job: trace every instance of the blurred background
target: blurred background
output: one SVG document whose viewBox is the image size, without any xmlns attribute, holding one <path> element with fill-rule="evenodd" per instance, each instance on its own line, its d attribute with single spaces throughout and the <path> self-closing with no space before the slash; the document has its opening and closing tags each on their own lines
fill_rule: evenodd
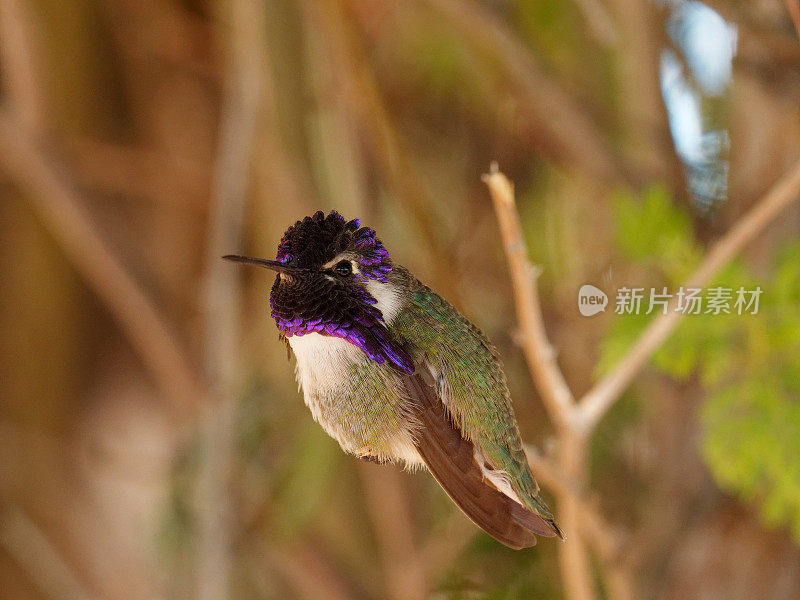
<svg viewBox="0 0 800 600">
<path fill-rule="evenodd" d="M 503 357 L 523 438 L 546 452 L 554 432 L 515 341 L 515 318 L 510 283 L 492 205 L 481 176 L 495 159 L 514 184 L 532 261 L 544 269 L 539 281 L 546 326 L 571 389 L 580 396 L 628 349 L 650 317 L 613 314 L 613 291 L 623 286 L 678 288 L 708 250 L 800 156 L 800 45 L 790 17 L 791 1 L 491 0 L 72 0 L 0 0 L 0 598 L 12 600 L 279 599 L 565 598 L 558 543 L 547 539 L 531 550 L 512 552 L 479 531 L 455 508 L 429 475 L 367 464 L 344 455 L 309 417 L 267 306 L 271 276 L 219 261 L 226 252 L 272 257 L 284 228 L 305 215 L 334 208 L 375 228 L 392 256 L 452 302 L 495 341 Z M 715 281 L 721 285 L 763 289 L 759 314 L 689 316 L 600 424 L 589 446 L 589 495 L 621 543 L 616 557 L 631 598 L 786 599 L 800 595 L 800 210 L 792 204 Z M 587 319 L 577 311 L 577 290 L 588 282 L 612 296 L 608 311 Z M 616 596 L 604 583 L 604 564 L 592 562 L 600 598 Z"/>
</svg>

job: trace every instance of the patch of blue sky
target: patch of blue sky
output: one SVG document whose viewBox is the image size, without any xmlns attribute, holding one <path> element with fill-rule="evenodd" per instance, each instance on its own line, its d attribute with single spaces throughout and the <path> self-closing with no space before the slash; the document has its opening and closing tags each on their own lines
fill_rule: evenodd
<svg viewBox="0 0 800 600">
<path fill-rule="evenodd" d="M 732 64 L 736 49 L 737 34 L 735 26 L 726 22 L 720 15 L 703 3 L 693 0 L 673 0 L 668 3 L 673 11 L 667 23 L 667 31 L 675 46 L 675 50 L 668 48 L 662 51 L 660 63 L 660 80 L 662 93 L 667 111 L 670 129 L 677 153 L 686 166 L 688 183 L 698 207 L 706 211 L 717 201 L 727 197 L 727 131 L 710 127 L 703 113 L 703 98 L 722 96 L 728 93 L 732 76 Z"/>
<path fill-rule="evenodd" d="M 682 51 L 694 77 L 704 93 L 711 95 L 719 95 L 725 92 L 730 82 L 732 74 L 732 62 L 736 51 L 737 31 L 735 26 L 727 22 L 716 12 L 701 2 L 687 1 L 676 5 L 667 25 L 668 32 L 673 41 Z"/>
</svg>

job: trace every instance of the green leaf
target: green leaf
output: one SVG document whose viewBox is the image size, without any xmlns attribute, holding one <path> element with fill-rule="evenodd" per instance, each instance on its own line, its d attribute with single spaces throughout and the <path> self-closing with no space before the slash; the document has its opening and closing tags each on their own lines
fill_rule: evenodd
<svg viewBox="0 0 800 600">
<path fill-rule="evenodd" d="M 757 278 L 738 260 L 725 267 L 705 289 L 720 286 L 732 289 L 734 300 L 738 289 L 762 290 L 757 314 L 738 314 L 731 303 L 732 314 L 687 315 L 653 358 L 653 367 L 680 381 L 696 375 L 710 392 L 700 411 L 704 434 L 701 450 L 718 485 L 759 506 L 763 520 L 769 526 L 787 524 L 800 542 L 800 400 L 800 335 L 800 241 L 793 241 L 776 253 L 771 274 Z M 615 237 L 619 252 L 633 264 L 625 270 L 650 282 L 654 269 L 673 293 L 700 260 L 700 247 L 692 237 L 688 217 L 674 205 L 662 188 L 652 187 L 639 198 L 629 193 L 619 193 L 615 199 Z M 617 315 L 601 345 L 598 373 L 608 372 L 631 346 L 654 316 Z M 643 284 L 628 280 L 624 284 L 633 287 Z"/>
</svg>

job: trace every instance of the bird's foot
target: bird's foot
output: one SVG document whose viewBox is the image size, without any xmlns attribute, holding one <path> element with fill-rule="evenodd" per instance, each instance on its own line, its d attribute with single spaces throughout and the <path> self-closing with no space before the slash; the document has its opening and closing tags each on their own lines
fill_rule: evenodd
<svg viewBox="0 0 800 600">
<path fill-rule="evenodd" d="M 356 454 L 360 459 L 378 464 L 384 464 L 388 462 L 387 460 L 380 457 L 375 452 L 372 448 L 368 447 L 362 447 L 357 450 Z"/>
</svg>

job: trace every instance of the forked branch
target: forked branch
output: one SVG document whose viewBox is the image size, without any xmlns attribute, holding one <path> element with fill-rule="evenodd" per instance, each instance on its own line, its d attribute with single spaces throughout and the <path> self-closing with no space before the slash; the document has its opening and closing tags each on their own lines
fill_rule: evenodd
<svg viewBox="0 0 800 600">
<path fill-rule="evenodd" d="M 675 310 L 674 298 L 666 312 L 653 319 L 618 364 L 582 398 L 579 404 L 579 426 L 583 434 L 589 434 L 678 325 L 684 314 Z M 800 159 L 793 166 L 716 244 L 684 285 L 684 287 L 701 287 L 712 281 L 714 276 L 724 267 L 750 242 L 789 205 L 800 197 Z"/>
<path fill-rule="evenodd" d="M 483 178 L 489 188 L 499 224 L 510 271 L 523 348 L 527 363 L 548 412 L 556 427 L 558 445 L 555 464 L 532 452 L 529 458 L 536 474 L 558 497 L 560 518 L 570 540 L 559 550 L 566 595 L 573 600 L 583 600 L 595 597 L 586 548 L 591 548 L 599 560 L 609 592 L 618 598 L 631 598 L 633 586 L 630 574 L 620 567 L 618 557 L 622 536 L 616 534 L 592 505 L 585 500 L 588 455 L 587 442 L 599 422 L 678 325 L 684 313 L 670 309 L 653 320 L 613 370 L 576 404 L 559 367 L 546 335 L 535 278 L 538 272 L 529 261 L 516 207 L 512 185 L 493 163 L 490 173 Z M 686 287 L 701 287 L 711 282 L 716 274 L 788 206 L 800 197 L 800 160 L 715 244 L 686 283 Z"/>
</svg>

